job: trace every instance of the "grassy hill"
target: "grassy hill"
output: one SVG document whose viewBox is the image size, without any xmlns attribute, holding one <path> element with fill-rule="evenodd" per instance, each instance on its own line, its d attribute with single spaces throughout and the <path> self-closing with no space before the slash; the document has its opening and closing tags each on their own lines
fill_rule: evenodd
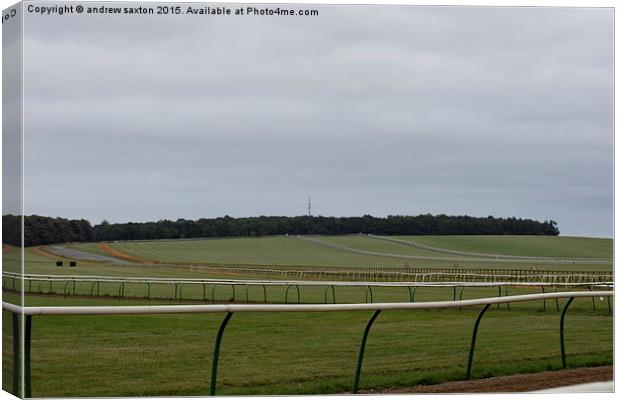
<svg viewBox="0 0 620 400">
<path fill-rule="evenodd" d="M 592 265 L 572 258 L 591 258 L 611 260 L 613 251 L 613 241 L 609 239 L 533 236 L 416 236 L 388 237 L 401 242 L 387 241 L 374 237 L 348 235 L 344 236 L 310 236 L 306 237 L 286 236 L 250 238 L 230 238 L 108 243 L 111 249 L 148 262 L 211 264 L 238 264 L 256 266 L 354 267 L 359 268 L 386 267 L 401 267 L 407 264 L 413 268 L 484 268 L 523 269 L 611 270 L 611 261 L 601 264 Z M 69 245 L 69 247 L 95 253 L 103 252 L 94 243 Z M 539 260 L 507 259 L 497 259 L 496 254 L 519 257 L 539 257 Z M 547 260 L 546 257 L 563 258 L 562 260 Z M 415 245 L 431 246 L 431 248 L 415 247 Z"/>
</svg>

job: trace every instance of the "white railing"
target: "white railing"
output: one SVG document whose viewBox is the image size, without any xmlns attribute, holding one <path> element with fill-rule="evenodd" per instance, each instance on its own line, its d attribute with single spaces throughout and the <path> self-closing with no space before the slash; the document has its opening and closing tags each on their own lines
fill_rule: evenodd
<svg viewBox="0 0 620 400">
<path fill-rule="evenodd" d="M 183 286 L 193 285 L 202 287 L 202 300 L 207 301 L 207 286 L 211 287 L 211 301 L 215 302 L 215 289 L 220 286 L 232 287 L 234 301 L 236 286 L 246 287 L 246 301 L 249 302 L 248 287 L 259 286 L 263 288 L 263 302 L 267 303 L 267 287 L 282 286 L 286 287 L 284 302 L 288 303 L 290 289 L 294 288 L 297 294 L 297 303 L 301 302 L 300 287 L 318 287 L 325 288 L 324 303 L 328 303 L 328 292 L 331 288 L 331 301 L 336 304 L 336 287 L 364 287 L 366 302 L 373 302 L 373 288 L 387 287 L 392 288 L 407 288 L 410 302 L 415 302 L 416 289 L 421 287 L 452 288 L 453 301 L 457 300 L 457 289 L 461 289 L 458 298 L 462 301 L 464 288 L 496 287 L 501 298 L 503 288 L 507 296 L 509 287 L 536 287 L 545 292 L 545 287 L 555 289 L 559 287 L 570 288 L 586 288 L 592 290 L 596 288 L 613 288 L 613 282 L 585 283 L 566 283 L 558 284 L 544 281 L 516 282 L 507 281 L 483 282 L 417 282 L 413 281 L 399 282 L 353 281 L 342 281 L 276 280 L 220 279 L 142 277 L 129 277 L 74 275 L 53 275 L 27 274 L 23 275 L 5 272 L 3 278 L 12 279 L 12 285 L 2 285 L 7 288 L 19 289 L 18 281 L 22 279 L 29 284 L 23 286 L 26 292 L 32 292 L 32 282 L 49 283 L 48 294 L 53 294 L 53 282 L 64 283 L 63 295 L 69 294 L 69 285 L 72 285 L 72 295 L 76 294 L 76 283 L 91 283 L 89 295 L 92 297 L 100 295 L 100 284 L 118 284 L 117 294 L 119 298 L 125 297 L 125 284 L 136 284 L 145 285 L 144 298 L 151 299 L 151 285 L 158 284 L 170 285 L 174 293 L 172 299 L 183 300 Z"/>
<path fill-rule="evenodd" d="M 224 313 L 226 314 L 218 330 L 215 342 L 211 375 L 210 395 L 215 393 L 220 344 L 226 325 L 234 313 L 251 312 L 332 312 L 355 311 L 374 311 L 367 323 L 362 335 L 353 386 L 353 393 L 357 392 L 367 336 L 374 321 L 383 310 L 403 310 L 444 309 L 483 306 L 474 325 L 466 375 L 468 380 L 471 376 L 476 337 L 481 318 L 491 305 L 496 304 L 568 298 L 560 317 L 560 343 L 563 368 L 567 367 L 564 340 L 564 322 L 566 311 L 575 298 L 596 297 L 613 297 L 613 291 L 578 291 L 498 297 L 455 301 L 439 301 L 415 303 L 334 304 L 264 304 L 260 305 L 246 304 L 192 305 L 121 306 L 29 306 L 23 307 L 3 302 L 3 310 L 13 313 L 13 393 L 17 395 L 19 391 L 19 356 L 20 352 L 18 316 L 25 318 L 24 371 L 23 392 L 26 397 L 31 397 L 30 356 L 31 318 L 35 316 L 122 315 Z"/>
</svg>

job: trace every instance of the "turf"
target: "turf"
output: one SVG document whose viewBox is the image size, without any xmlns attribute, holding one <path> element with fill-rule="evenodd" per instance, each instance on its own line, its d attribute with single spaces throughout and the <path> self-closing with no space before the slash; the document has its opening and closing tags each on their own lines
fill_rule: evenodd
<svg viewBox="0 0 620 400">
<path fill-rule="evenodd" d="M 106 316 L 33 316 L 32 369 L 33 397 L 145 396 L 207 395 L 214 337 L 223 315 L 196 315 Z M 224 335 L 218 378 L 218 395 L 339 393 L 350 391 L 361 332 L 368 317 L 368 312 L 332 313 L 239 313 L 234 315 Z M 462 310 L 402 311 L 383 312 L 373 326 L 368 341 L 361 382 L 361 388 L 383 388 L 464 378 L 472 326 L 478 312 L 478 308 Z M 544 313 L 538 304 L 525 304 L 506 309 L 493 307 L 484 318 L 480 327 L 474 365 L 474 377 L 561 368 L 558 334 L 559 313 L 550 306 Z M 571 307 L 566 322 L 566 342 L 569 366 L 610 364 L 612 360 L 612 318 L 604 307 L 592 312 L 590 300 L 577 299 Z M 141 301 L 93 300 L 34 296 L 27 301 L 29 305 L 145 304 Z M 3 388 L 9 390 L 11 379 L 10 316 L 4 311 Z"/>
<path fill-rule="evenodd" d="M 600 238 L 537 236 L 496 235 L 484 236 L 473 235 L 469 236 L 436 236 L 396 236 L 396 238 L 414 241 L 426 245 L 438 248 L 458 251 L 486 253 L 492 256 L 496 254 L 525 256 L 597 258 L 604 258 L 611 259 L 613 255 L 613 240 Z"/>
<path fill-rule="evenodd" d="M 111 247 L 132 256 L 161 262 L 195 264 L 231 264 L 249 266 L 268 266 L 350 268 L 401 267 L 408 265 L 412 268 L 477 268 L 571 270 L 611 271 L 612 263 L 601 265 L 549 262 L 526 263 L 521 261 L 508 262 L 486 261 L 471 261 L 471 257 L 450 255 L 445 253 L 416 249 L 406 245 L 357 236 L 318 237 L 322 241 L 345 245 L 354 249 L 384 253 L 385 256 L 362 254 L 326 246 L 292 237 L 226 238 L 214 239 L 111 243 Z M 486 236 L 482 237 L 440 237 L 416 236 L 403 238 L 423 241 L 432 238 L 430 244 L 440 248 L 444 239 L 446 248 L 468 251 L 484 252 L 489 254 L 506 253 L 517 255 L 568 257 L 608 257 L 612 240 L 581 238 L 521 237 Z M 420 260 L 408 258 L 401 255 L 457 258 L 459 260 Z M 94 251 L 94 244 L 80 244 L 73 247 L 86 251 Z M 471 245 L 459 248 L 461 242 Z"/>
</svg>

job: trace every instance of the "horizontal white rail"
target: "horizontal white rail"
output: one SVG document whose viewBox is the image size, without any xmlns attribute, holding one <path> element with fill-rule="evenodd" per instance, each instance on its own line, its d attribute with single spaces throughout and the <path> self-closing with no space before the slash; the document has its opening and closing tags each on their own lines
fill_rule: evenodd
<svg viewBox="0 0 620 400">
<path fill-rule="evenodd" d="M 440 309 L 509 303 L 548 299 L 588 297 L 611 297 L 614 293 L 610 291 L 592 291 L 588 292 L 562 292 L 542 294 L 534 294 L 474 299 L 470 300 L 408 303 L 381 303 L 359 304 L 265 304 L 261 305 L 239 304 L 204 305 L 170 305 L 148 306 L 56 306 L 24 307 L 4 302 L 2 306 L 4 310 L 25 315 L 108 315 L 131 314 L 176 314 L 199 313 L 248 312 L 326 312 L 349 311 L 388 310 Z"/>
<path fill-rule="evenodd" d="M 10 278 L 49 282 L 90 282 L 113 283 L 131 283 L 195 284 L 231 285 L 300 286 L 331 286 L 354 287 L 370 286 L 377 287 L 467 287 L 528 286 L 546 286 L 585 287 L 612 287 L 614 282 L 578 283 L 558 283 L 538 281 L 514 282 L 506 281 L 484 282 L 422 282 L 414 281 L 392 282 L 368 281 L 334 281 L 286 280 L 260 280 L 224 279 L 175 278 L 141 277 L 131 277 L 64 275 L 45 275 L 29 274 L 23 275 L 4 272 L 3 276 Z"/>
</svg>

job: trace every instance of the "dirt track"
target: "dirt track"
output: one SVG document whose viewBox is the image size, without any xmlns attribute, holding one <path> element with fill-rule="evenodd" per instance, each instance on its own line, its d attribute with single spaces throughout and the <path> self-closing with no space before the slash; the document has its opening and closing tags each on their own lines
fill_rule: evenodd
<svg viewBox="0 0 620 400">
<path fill-rule="evenodd" d="M 459 381 L 449 382 L 433 385 L 420 385 L 411 387 L 381 390 L 361 391 L 366 394 L 395 394 L 418 393 L 490 393 L 505 392 L 509 393 L 533 391 L 538 390 L 578 384 L 613 380 L 613 366 L 604 366 L 600 367 L 593 367 L 554 371 L 548 371 L 539 373 L 514 375 L 481 379 L 468 381 Z"/>
</svg>

